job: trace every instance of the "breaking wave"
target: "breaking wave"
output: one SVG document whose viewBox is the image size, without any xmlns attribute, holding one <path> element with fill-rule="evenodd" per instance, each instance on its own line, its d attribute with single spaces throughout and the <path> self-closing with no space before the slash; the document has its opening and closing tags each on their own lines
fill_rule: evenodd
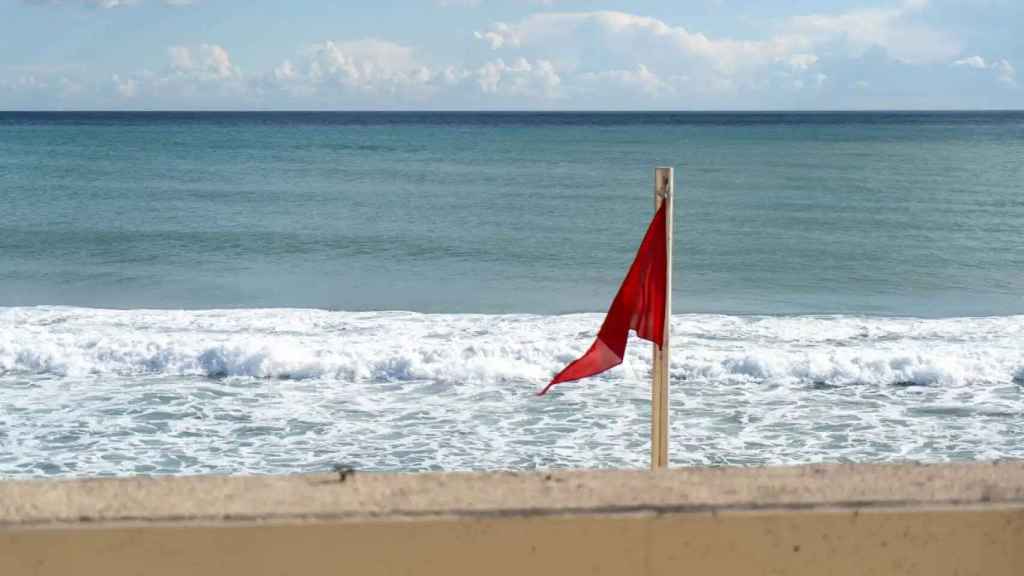
<svg viewBox="0 0 1024 576">
<path fill-rule="evenodd" d="M 0 375 L 44 375 L 60 377 L 167 375 L 358 382 L 434 381 L 447 383 L 502 382 L 538 386 L 589 345 L 602 318 L 598 313 L 555 316 L 511 315 L 425 314 L 406 312 L 338 312 L 291 309 L 185 311 L 137 310 L 104 310 L 62 307 L 0 308 Z M 672 380 L 828 385 L 866 384 L 940 386 L 1024 381 L 1024 316 L 977 318 L 929 319 L 830 316 L 752 317 L 709 315 L 678 315 L 673 318 Z M 649 344 L 633 340 L 626 363 L 599 378 L 613 381 L 646 378 L 650 354 Z"/>
<path fill-rule="evenodd" d="M 334 462 L 353 463 L 361 469 L 394 471 L 590 467 L 641 467 L 647 464 L 650 344 L 634 340 L 623 365 L 587 382 L 560 385 L 545 399 L 534 395 L 556 371 L 590 345 L 602 315 L 433 315 L 402 312 L 335 312 L 292 309 L 187 311 L 117 310 L 41 307 L 0 309 L 0 474 L 10 477 L 234 473 L 288 473 L 329 469 Z M 760 317 L 680 315 L 673 318 L 671 457 L 674 465 L 754 465 L 841 461 L 938 461 L 1024 457 L 1018 422 L 1024 414 L 1024 317 L 921 319 L 838 316 Z"/>
</svg>

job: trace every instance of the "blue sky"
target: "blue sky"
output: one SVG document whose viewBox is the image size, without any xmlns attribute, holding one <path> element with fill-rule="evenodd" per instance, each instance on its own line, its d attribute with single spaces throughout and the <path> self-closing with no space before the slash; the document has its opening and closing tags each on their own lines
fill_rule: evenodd
<svg viewBox="0 0 1024 576">
<path fill-rule="evenodd" d="M 0 10 L 0 109 L 649 109 L 672 110 L 755 109 L 881 109 L 1024 108 L 1024 3 L 1019 0 L 794 0 L 786 2 L 743 0 L 637 0 L 632 2 L 583 0 L 387 0 L 350 2 L 242 0 L 7 0 Z"/>
</svg>

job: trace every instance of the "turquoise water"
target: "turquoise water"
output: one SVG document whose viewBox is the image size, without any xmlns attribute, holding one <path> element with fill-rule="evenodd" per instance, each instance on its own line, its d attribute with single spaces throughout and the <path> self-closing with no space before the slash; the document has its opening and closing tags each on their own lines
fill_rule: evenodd
<svg viewBox="0 0 1024 576">
<path fill-rule="evenodd" d="M 678 183 L 675 311 L 757 314 L 856 313 L 937 317 L 1024 313 L 1024 195 L 1024 113 L 946 114 L 756 114 L 597 115 L 479 114 L 0 114 L 0 302 L 9 305 L 55 304 L 126 308 L 310 307 L 327 309 L 561 313 L 604 310 L 651 214 L 653 166 L 675 165 Z"/>
<path fill-rule="evenodd" d="M 650 345 L 633 342 L 624 365 L 592 380 L 559 386 L 543 400 L 533 395 L 554 373 L 589 345 L 652 213 L 653 167 L 676 166 L 677 190 L 672 364 L 672 464 L 689 465 L 976 460 L 1024 455 L 1024 113 L 660 114 L 217 114 L 0 113 L 0 475 L 12 477 L 210 473 L 285 473 L 327 469 L 336 461 L 376 470 L 645 466 L 647 459 Z"/>
</svg>

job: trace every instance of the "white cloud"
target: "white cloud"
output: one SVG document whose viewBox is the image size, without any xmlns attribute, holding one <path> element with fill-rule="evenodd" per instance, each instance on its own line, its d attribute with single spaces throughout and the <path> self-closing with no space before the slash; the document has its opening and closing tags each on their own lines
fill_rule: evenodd
<svg viewBox="0 0 1024 576">
<path fill-rule="evenodd" d="M 28 3 L 33 4 L 57 5 L 80 4 L 89 6 L 93 6 L 101 8 L 117 8 L 136 4 L 138 0 L 24 0 Z"/>
<path fill-rule="evenodd" d="M 500 58 L 484 62 L 478 66 L 448 65 L 439 67 L 426 64 L 413 47 L 376 39 L 344 42 L 328 41 L 310 45 L 299 54 L 297 61 L 286 59 L 273 69 L 271 76 L 273 85 L 291 94 L 324 99 L 342 100 L 347 96 L 358 98 L 375 97 L 374 103 L 418 101 L 444 93 L 456 99 L 480 95 L 487 97 L 522 97 L 531 101 L 559 99 L 562 80 L 554 64 L 544 59 L 531 60 L 520 58 L 509 61 Z"/>
<path fill-rule="evenodd" d="M 23 0 L 31 4 L 60 5 L 69 5 L 76 4 L 96 7 L 105 9 L 120 8 L 139 4 L 142 0 Z M 162 5 L 179 7 L 186 6 L 191 6 L 197 4 L 199 0 L 161 0 Z"/>
<path fill-rule="evenodd" d="M 889 55 L 898 60 L 911 63 L 939 62 L 947 60 L 960 52 L 960 46 L 954 37 L 914 20 L 916 15 L 928 6 L 927 0 L 909 0 L 896 7 L 864 9 L 835 14 L 816 14 L 794 17 L 787 20 L 784 28 L 786 34 L 797 36 L 812 45 L 838 44 L 845 47 L 851 55 L 858 56 L 875 47 L 884 48 Z"/>
<path fill-rule="evenodd" d="M 295 67 L 290 60 L 286 60 L 276 67 L 273 72 L 273 76 L 275 80 L 287 82 L 292 81 L 298 78 L 299 74 Z"/>
<path fill-rule="evenodd" d="M 472 75 L 471 71 L 461 67 L 450 65 L 445 67 L 441 74 L 444 84 L 449 86 L 456 85 L 462 82 Z"/>
<path fill-rule="evenodd" d="M 674 92 L 673 86 L 655 74 L 645 64 L 638 64 L 635 69 L 619 70 L 610 70 L 593 73 L 585 73 L 580 75 L 579 80 L 585 84 L 591 84 L 599 90 L 606 88 L 610 85 L 652 97 L 667 96 Z M 676 80 L 686 80 L 680 78 Z"/>
<path fill-rule="evenodd" d="M 618 68 L 631 67 L 655 54 L 659 61 L 651 62 L 656 70 L 667 65 L 676 69 L 698 66 L 708 67 L 710 73 L 734 76 L 782 63 L 794 70 L 806 70 L 818 62 L 821 51 L 859 57 L 872 48 L 881 47 L 891 58 L 910 63 L 943 62 L 959 53 L 959 46 L 954 38 L 917 21 L 916 17 L 928 4 L 926 0 L 908 0 L 893 7 L 791 17 L 777 22 L 772 33 L 763 38 L 741 39 L 714 37 L 654 18 L 615 11 L 536 13 L 514 23 L 498 22 L 474 35 L 495 50 L 531 50 L 552 60 L 564 59 L 567 63 L 597 66 L 596 62 L 609 62 Z"/>
<path fill-rule="evenodd" d="M 12 88 L 20 90 L 36 90 L 48 88 L 49 83 L 45 78 L 35 74 L 30 73 L 18 76 L 10 85 Z"/>
<path fill-rule="evenodd" d="M 498 22 L 475 33 L 478 51 L 467 51 L 464 60 L 438 60 L 417 47 L 380 39 L 322 41 L 264 63 L 257 71 L 243 74 L 224 47 L 215 43 L 167 47 L 165 68 L 103 77 L 97 82 L 62 82 L 55 72 L 19 82 L 23 89 L 73 94 L 97 86 L 108 101 L 125 106 L 201 107 L 206 104 L 230 107 L 383 108 L 421 107 L 464 108 L 723 108 L 855 106 L 890 93 L 910 98 L 922 94 L 950 94 L 933 88 L 976 69 L 1008 86 L 1016 86 L 1016 71 L 1009 60 L 961 54 L 956 40 L 924 23 L 925 0 L 904 0 L 886 7 L 797 16 L 758 23 L 764 32 L 745 39 L 714 35 L 656 18 L 616 11 L 538 12 L 513 22 Z M 196 0 L 33 0 L 39 2 L 116 7 L 132 4 L 190 5 Z M 448 6 L 477 4 L 486 0 L 434 0 Z M 886 106 L 898 106 L 900 101 L 887 97 Z M 13 76 L 3 81 L 9 90 L 14 84 Z M 1008 99 L 1013 94 L 1004 86 L 1002 90 Z M 523 5 L 539 2 L 518 0 Z"/>
<path fill-rule="evenodd" d="M 216 44 L 202 44 L 196 47 L 182 46 L 171 46 L 168 50 L 172 70 L 178 74 L 200 80 L 227 80 L 240 77 L 241 73 L 231 62 L 228 52 L 222 47 Z"/>
<path fill-rule="evenodd" d="M 124 98 L 132 98 L 136 96 L 138 88 L 136 80 L 128 78 L 122 79 L 118 74 L 114 74 L 112 78 L 117 94 Z"/>
<path fill-rule="evenodd" d="M 993 71 L 1001 82 L 1008 84 L 1012 86 L 1016 86 L 1016 71 L 1014 67 L 1008 60 L 1004 59 L 988 62 L 981 56 L 976 55 L 955 60 L 952 65 L 956 67 L 964 67 L 979 70 L 988 70 Z"/>
<path fill-rule="evenodd" d="M 588 48 L 606 55 L 630 54 L 634 56 L 656 52 L 673 58 L 684 57 L 708 64 L 721 73 L 730 74 L 747 67 L 784 58 L 809 47 L 809 43 L 796 36 L 778 36 L 765 40 L 747 41 L 711 38 L 701 33 L 692 32 L 681 26 L 670 26 L 659 19 L 613 11 L 568 13 L 543 13 L 535 14 L 516 24 L 496 23 L 487 31 L 475 33 L 476 37 L 487 42 L 493 50 L 505 47 L 546 46 L 556 49 L 567 42 L 586 43 Z"/>
<path fill-rule="evenodd" d="M 194 65 L 192 61 L 192 52 L 190 48 L 183 46 L 173 46 L 168 48 L 168 54 L 170 58 L 172 68 L 177 71 L 193 70 Z"/>
<path fill-rule="evenodd" d="M 984 59 L 980 56 L 973 56 L 960 59 L 953 62 L 953 66 L 964 66 L 977 69 L 987 69 L 988 66 Z"/>
<path fill-rule="evenodd" d="M 499 22 L 492 25 L 492 30 L 483 32 L 478 31 L 474 31 L 474 36 L 478 39 L 483 40 L 489 43 L 492 49 L 499 49 L 507 43 L 513 46 L 519 46 L 519 37 L 508 24 Z"/>
<path fill-rule="evenodd" d="M 558 99 L 561 79 L 552 63 L 546 60 L 530 62 L 521 57 L 508 65 L 500 58 L 484 64 L 473 73 L 480 89 L 485 94 L 496 94 L 530 96 L 541 95 L 548 99 Z"/>
<path fill-rule="evenodd" d="M 517 21 L 496 22 L 474 33 L 478 41 L 509 59 L 548 60 L 559 72 L 562 93 L 576 100 L 587 91 L 598 92 L 605 87 L 614 87 L 624 101 L 649 102 L 659 98 L 682 105 L 723 106 L 727 102 L 763 103 L 779 97 L 792 98 L 794 91 L 813 97 L 827 97 L 822 91 L 855 84 L 861 78 L 876 85 L 901 84 L 903 80 L 881 76 L 902 73 L 912 69 L 921 73 L 960 55 L 959 40 L 928 22 L 928 0 L 897 0 L 887 7 L 865 8 L 793 16 L 763 23 L 761 35 L 745 38 L 712 35 L 657 18 L 618 11 L 537 12 Z M 1015 73 L 1008 61 L 1002 76 L 1012 83 Z"/>
<path fill-rule="evenodd" d="M 416 93 L 432 81 L 434 74 L 428 67 L 419 61 L 414 49 L 396 43 L 374 39 L 343 42 L 327 41 L 309 46 L 302 54 L 306 66 L 300 70 L 287 60 L 274 71 L 278 80 L 305 82 L 313 84 L 329 84 L 366 93 L 405 94 Z"/>
<path fill-rule="evenodd" d="M 806 71 L 819 61 L 819 58 L 814 54 L 800 53 L 802 54 L 795 54 L 787 58 L 786 60 L 792 70 L 797 71 Z"/>
<path fill-rule="evenodd" d="M 1010 62 L 1004 59 L 999 62 L 995 67 L 998 73 L 1000 80 L 1011 85 L 1016 85 L 1016 70 Z"/>
<path fill-rule="evenodd" d="M 66 74 L 60 67 L 48 69 L 28 66 L 22 67 L 25 72 L 9 77 L 0 77 L 0 96 L 12 97 L 22 102 L 20 107 L 28 109 L 65 108 L 88 95 L 89 86 L 78 77 Z"/>
<path fill-rule="evenodd" d="M 243 102 L 251 101 L 254 95 L 253 86 L 239 68 L 234 65 L 227 50 L 218 44 L 205 43 L 191 46 L 171 46 L 166 49 L 167 66 L 159 71 L 143 70 L 132 73 L 116 73 L 111 75 L 106 93 L 119 105 L 173 108 L 187 108 L 191 106 L 221 101 L 232 102 L 234 107 Z"/>
<path fill-rule="evenodd" d="M 471 8 L 475 8 L 484 4 L 484 0 L 435 0 L 435 4 L 440 7 L 447 8 L 452 7 Z M 559 2 L 563 2 L 566 0 L 520 0 L 521 3 L 535 5 L 548 6 L 552 6 Z"/>
</svg>

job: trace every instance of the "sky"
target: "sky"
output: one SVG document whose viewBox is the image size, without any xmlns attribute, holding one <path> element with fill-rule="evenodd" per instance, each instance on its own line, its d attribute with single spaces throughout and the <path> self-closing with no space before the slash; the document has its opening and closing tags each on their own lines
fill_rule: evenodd
<svg viewBox="0 0 1024 576">
<path fill-rule="evenodd" d="M 386 0 L 333 2 L 305 0 L 6 0 L 0 6 L 0 109 L 177 110 L 677 110 L 1024 109 L 1024 0 L 606 0 Z"/>
</svg>

